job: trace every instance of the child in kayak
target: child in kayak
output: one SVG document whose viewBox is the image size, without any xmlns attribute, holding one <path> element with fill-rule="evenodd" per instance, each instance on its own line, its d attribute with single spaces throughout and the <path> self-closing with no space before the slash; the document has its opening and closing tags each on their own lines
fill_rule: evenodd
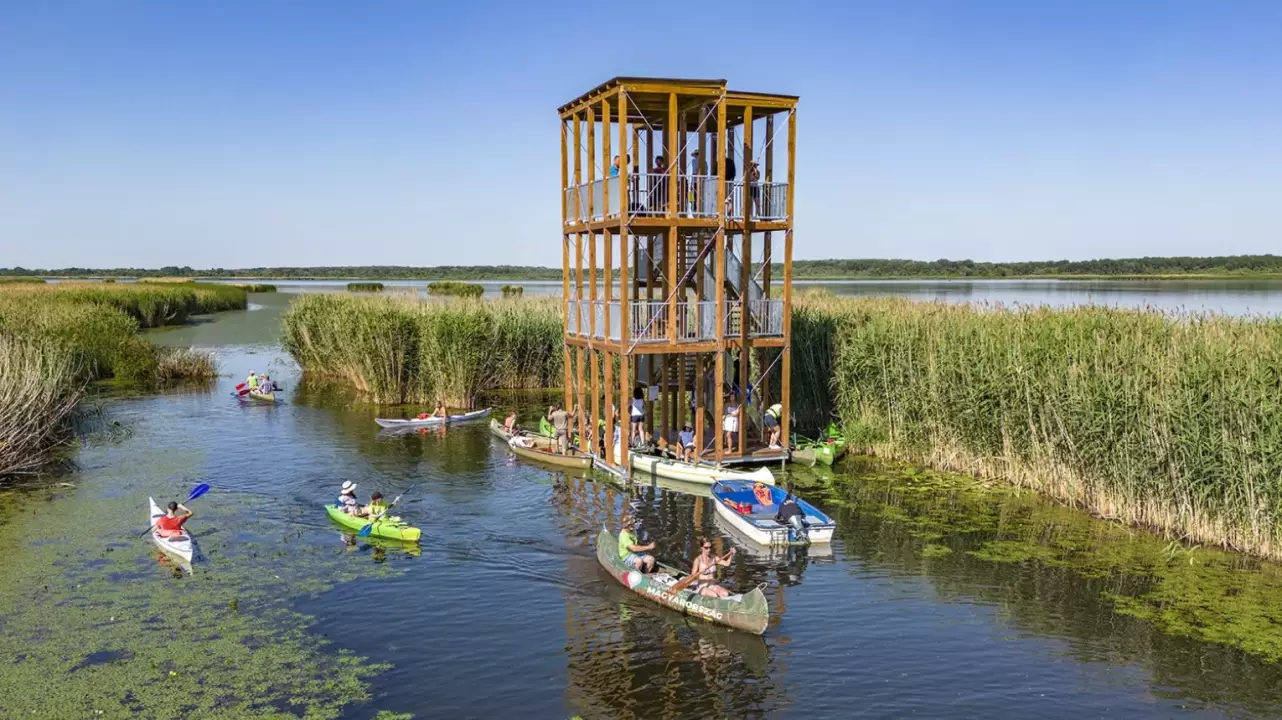
<svg viewBox="0 0 1282 720">
<path fill-rule="evenodd" d="M 503 425 L 504 429 L 510 434 L 516 434 L 517 412 L 513 409 L 506 418 Z"/>
<path fill-rule="evenodd" d="M 349 481 L 344 481 L 341 488 L 337 503 L 344 513 L 355 516 L 365 516 L 366 512 L 360 506 L 356 499 L 355 495 L 356 483 Z"/>
<path fill-rule="evenodd" d="M 176 537 L 184 534 L 183 524 L 194 515 L 190 510 L 181 504 L 172 501 L 168 503 L 166 514 L 159 519 L 156 524 L 156 533 L 162 537 Z"/>
<path fill-rule="evenodd" d="M 372 519 L 381 518 L 387 511 L 387 505 L 384 503 L 382 493 L 375 490 L 371 495 L 370 503 L 365 507 L 364 512 L 365 516 Z"/>
</svg>

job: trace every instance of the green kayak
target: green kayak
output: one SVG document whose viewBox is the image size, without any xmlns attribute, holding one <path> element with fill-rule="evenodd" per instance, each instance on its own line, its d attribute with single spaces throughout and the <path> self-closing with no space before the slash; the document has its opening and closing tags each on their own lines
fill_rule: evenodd
<svg viewBox="0 0 1282 720">
<path fill-rule="evenodd" d="M 405 541 L 418 542 L 421 535 L 420 529 L 408 525 L 395 516 L 384 520 L 374 522 L 370 535 L 374 536 Z M 358 531 L 369 522 L 369 519 L 346 514 L 336 504 L 329 504 L 324 507 L 330 519 L 347 528 Z"/>
</svg>

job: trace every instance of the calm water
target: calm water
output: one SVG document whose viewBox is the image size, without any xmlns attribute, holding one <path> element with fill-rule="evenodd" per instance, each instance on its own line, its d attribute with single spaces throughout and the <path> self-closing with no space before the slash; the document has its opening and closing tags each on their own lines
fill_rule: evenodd
<svg viewBox="0 0 1282 720">
<path fill-rule="evenodd" d="M 565 475 L 515 460 L 481 423 L 424 434 L 387 436 L 372 421 L 376 413 L 305 385 L 274 343 L 285 295 L 253 296 L 254 309 L 154 335 L 160 342 L 216 348 L 225 377 L 212 390 L 102 401 L 102 418 L 88 424 L 74 472 L 0 494 L 0 560 L 12 582 L 0 594 L 0 649 L 18 660 L 0 676 L 0 716 L 105 717 L 184 716 L 254 697 L 248 708 L 364 719 L 384 710 L 430 717 L 744 717 L 975 717 L 1268 716 L 1282 711 L 1281 641 L 1228 629 L 1213 643 L 1185 626 L 1260 617 L 1265 629 L 1282 599 L 1278 569 L 1201 551 L 1190 553 L 1028 496 L 979 490 L 961 481 L 853 462 L 823 473 L 798 472 L 792 479 L 839 521 L 839 538 L 825 551 L 764 552 L 732 539 L 696 488 L 618 487 L 601 477 Z M 662 561 L 686 563 L 697 534 L 741 550 L 728 582 L 741 591 L 764 583 L 773 618 L 764 639 L 718 630 L 633 597 L 598 568 L 591 543 L 627 504 L 636 507 Z M 345 538 L 320 510 L 346 478 L 390 496 L 409 490 L 400 513 L 424 530 L 421 549 Z M 193 528 L 208 559 L 188 577 L 139 539 L 147 496 L 178 497 L 202 478 L 215 490 L 193 503 Z M 285 404 L 242 405 L 229 392 L 250 369 L 270 372 L 285 386 Z M 1149 606 L 1189 613 L 1183 624 L 1142 616 Z M 1211 588 L 1201 605 L 1182 606 L 1189 588 Z"/>
<path fill-rule="evenodd" d="M 794 286 L 798 290 L 820 287 L 840 295 L 891 295 L 926 300 L 1062 306 L 1102 304 L 1120 307 L 1151 307 L 1174 311 L 1207 311 L 1239 315 L 1282 315 L 1282 280 L 1055 280 L 905 280 L 797 281 Z M 560 295 L 562 283 L 541 281 L 483 281 L 488 296 L 498 296 L 502 286 L 507 284 L 522 285 L 527 295 Z M 308 281 L 279 280 L 274 282 L 282 293 L 344 291 L 347 281 L 314 280 Z M 384 281 L 388 292 L 412 292 L 420 296 L 426 296 L 426 281 Z"/>
</svg>

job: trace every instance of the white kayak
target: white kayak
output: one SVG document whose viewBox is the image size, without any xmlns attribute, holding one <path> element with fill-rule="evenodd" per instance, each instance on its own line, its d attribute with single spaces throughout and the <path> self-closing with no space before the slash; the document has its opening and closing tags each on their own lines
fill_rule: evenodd
<svg viewBox="0 0 1282 720">
<path fill-rule="evenodd" d="M 167 537 L 161 536 L 158 528 L 153 530 L 152 535 L 154 543 L 162 550 L 189 563 L 191 562 L 197 551 L 195 540 L 185 528 L 181 535 Z M 150 510 L 149 519 L 149 524 L 154 525 L 166 513 L 155 503 L 154 499 L 149 497 Z"/>
<path fill-rule="evenodd" d="M 762 466 L 751 472 L 730 469 L 708 464 L 696 464 L 639 453 L 631 452 L 629 456 L 633 469 L 670 479 L 710 485 L 719 480 L 741 480 L 753 482 L 760 482 L 771 485 L 775 484 L 774 476 L 768 468 Z"/>
<path fill-rule="evenodd" d="M 429 427 L 447 423 L 451 424 L 486 418 L 492 409 L 487 408 L 466 413 L 444 417 L 433 417 L 421 419 L 393 419 L 375 418 L 376 423 L 383 428 L 396 428 Z"/>
</svg>

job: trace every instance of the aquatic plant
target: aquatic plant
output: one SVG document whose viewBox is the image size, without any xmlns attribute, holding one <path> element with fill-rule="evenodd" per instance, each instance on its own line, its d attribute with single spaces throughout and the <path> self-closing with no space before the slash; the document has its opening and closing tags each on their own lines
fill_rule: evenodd
<svg viewBox="0 0 1282 720">
<path fill-rule="evenodd" d="M 367 292 L 371 293 L 380 292 L 384 289 L 384 284 L 377 282 L 349 282 L 345 288 L 350 292 Z"/>
<path fill-rule="evenodd" d="M 1159 528 L 1172 535 L 1282 557 L 1282 427 L 1279 400 L 1282 383 L 1282 320 L 1085 307 L 1072 309 L 983 307 L 889 299 L 801 297 L 794 327 L 815 337 L 798 338 L 793 388 L 805 402 L 827 390 L 852 442 L 884 455 L 1027 486 L 1120 522 Z"/>
<path fill-rule="evenodd" d="M 502 285 L 501 290 L 503 297 L 522 296 L 524 293 L 524 287 L 517 285 Z"/>
<path fill-rule="evenodd" d="M 0 276 L 0 285 L 9 284 L 42 284 L 47 283 L 45 279 L 37 277 L 25 276 Z"/>
<path fill-rule="evenodd" d="M 434 295 L 464 297 L 481 297 L 484 292 L 484 287 L 480 284 L 456 281 L 438 281 L 427 284 L 428 294 Z M 504 296 L 510 295 L 505 291 Z"/>
<path fill-rule="evenodd" d="M 471 407 L 481 392 L 496 389 L 541 388 L 558 384 L 561 376 L 561 325 L 558 302 L 551 299 L 525 300 L 456 300 L 436 303 L 404 298 L 366 298 L 337 295 L 309 294 L 296 298 L 284 316 L 283 345 L 309 375 L 343 380 L 369 401 L 382 404 L 444 402 L 453 407 Z"/>
<path fill-rule="evenodd" d="M 74 358 L 70 354 L 59 352 L 56 344 L 47 339 L 22 339 L 0 332 L 0 476 L 36 470 L 48 460 L 48 454 L 64 436 L 64 421 L 75 407 L 83 391 L 85 383 Z"/>
<path fill-rule="evenodd" d="M 247 292 L 252 293 L 273 293 L 277 292 L 277 288 L 275 284 L 257 283 L 240 283 L 235 286 L 243 289 Z"/>
</svg>

